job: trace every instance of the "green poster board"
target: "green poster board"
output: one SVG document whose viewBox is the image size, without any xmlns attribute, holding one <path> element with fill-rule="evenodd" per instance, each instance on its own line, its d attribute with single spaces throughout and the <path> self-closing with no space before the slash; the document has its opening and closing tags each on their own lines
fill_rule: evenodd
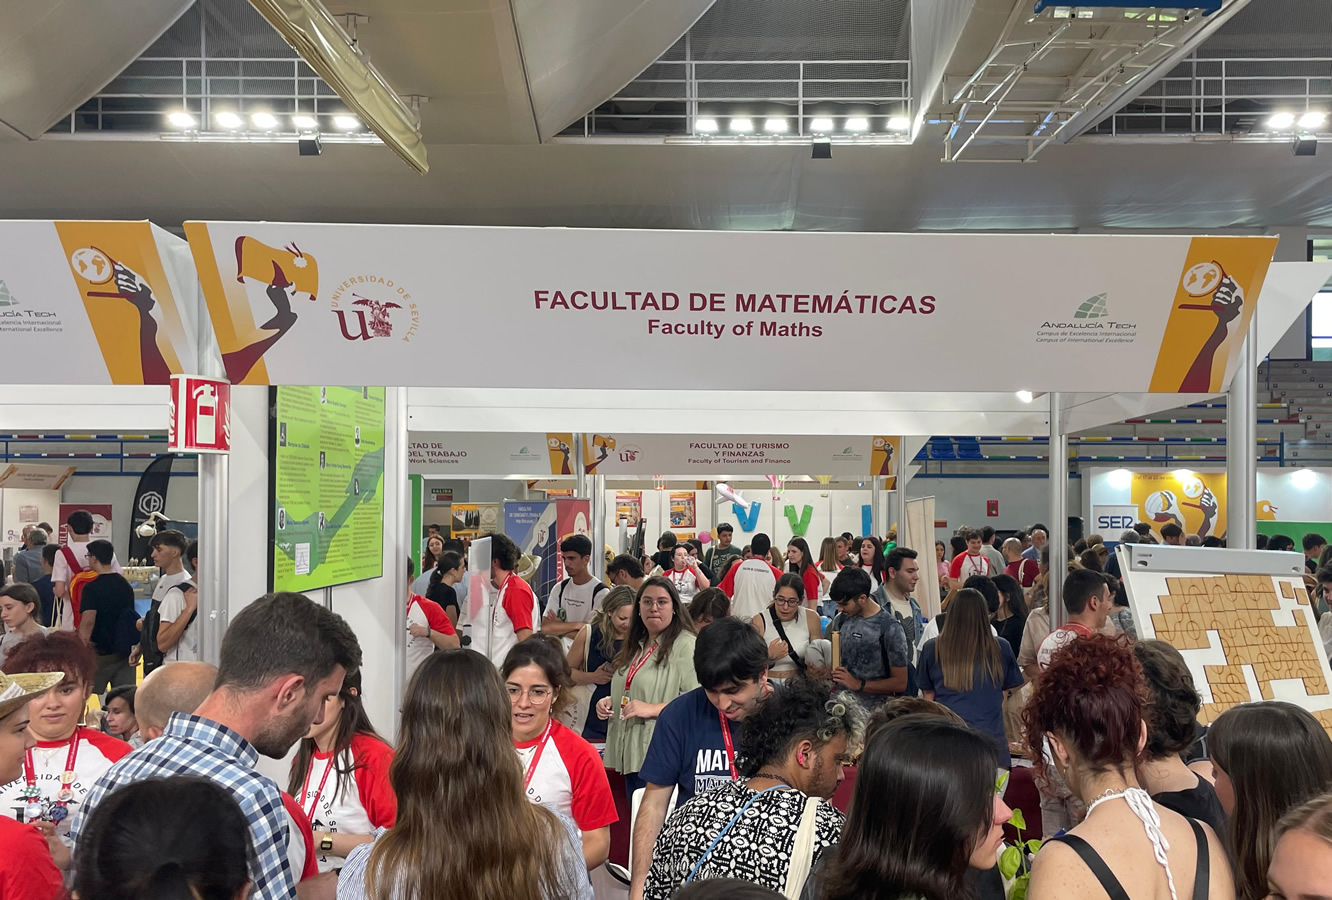
<svg viewBox="0 0 1332 900">
<path fill-rule="evenodd" d="M 278 386 L 272 390 L 270 437 L 270 521 L 272 553 L 269 564 L 269 584 L 272 591 L 307 591 L 383 576 L 383 500 L 385 405 L 385 388 L 324 386 Z"/>
</svg>

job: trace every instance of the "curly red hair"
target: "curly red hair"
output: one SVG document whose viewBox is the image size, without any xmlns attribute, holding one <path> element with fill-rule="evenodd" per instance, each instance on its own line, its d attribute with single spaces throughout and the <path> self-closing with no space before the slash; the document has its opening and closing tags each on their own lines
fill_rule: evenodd
<svg viewBox="0 0 1332 900">
<path fill-rule="evenodd" d="M 1148 692 L 1142 670 L 1126 636 L 1096 635 L 1077 639 L 1056 653 L 1035 682 L 1033 694 L 1022 714 L 1029 748 L 1038 770 L 1045 770 L 1044 738 L 1053 734 L 1071 748 L 1094 772 L 1129 765 L 1139 759 L 1143 722 L 1148 710 Z"/>
<path fill-rule="evenodd" d="M 65 682 L 74 680 L 86 689 L 92 685 L 96 669 L 96 659 L 92 646 L 76 632 L 59 630 L 48 633 L 35 633 L 23 639 L 7 654 L 2 670 L 7 674 L 62 672 L 66 675 Z"/>
</svg>

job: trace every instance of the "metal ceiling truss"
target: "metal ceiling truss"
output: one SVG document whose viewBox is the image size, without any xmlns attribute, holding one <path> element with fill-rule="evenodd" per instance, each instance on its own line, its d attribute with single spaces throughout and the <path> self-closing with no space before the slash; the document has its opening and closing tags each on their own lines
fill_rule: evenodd
<svg viewBox="0 0 1332 900">
<path fill-rule="evenodd" d="M 1031 162 L 1054 141 L 1066 142 L 1107 114 L 1114 104 L 1123 104 L 1130 90 L 1145 88 L 1171 64 L 1189 52 L 1220 24 L 1222 13 L 1206 18 L 1193 8 L 1159 9 L 1124 8 L 1097 11 L 1089 18 L 1056 17 L 1053 8 L 1042 15 L 1033 14 L 1031 0 L 1016 0 L 1001 33 L 988 57 L 965 79 L 946 76 L 940 96 L 948 103 L 942 117 L 948 123 L 943 158 L 946 162 Z M 1229 14 L 1249 0 L 1231 0 Z"/>
</svg>

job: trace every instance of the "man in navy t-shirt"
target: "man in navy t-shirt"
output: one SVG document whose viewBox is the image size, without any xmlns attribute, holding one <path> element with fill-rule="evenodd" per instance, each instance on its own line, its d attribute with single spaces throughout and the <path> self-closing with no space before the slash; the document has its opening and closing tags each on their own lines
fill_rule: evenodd
<svg viewBox="0 0 1332 900">
<path fill-rule="evenodd" d="M 749 623 L 730 617 L 716 620 L 698 635 L 694 652 L 694 666 L 701 687 L 677 697 L 660 713 L 644 763 L 638 773 L 646 788 L 634 823 L 631 900 L 641 900 L 654 845 L 669 810 L 672 791 L 678 790 L 678 804 L 736 777 L 734 762 L 740 724 L 771 690 L 767 674 L 769 647 Z"/>
</svg>

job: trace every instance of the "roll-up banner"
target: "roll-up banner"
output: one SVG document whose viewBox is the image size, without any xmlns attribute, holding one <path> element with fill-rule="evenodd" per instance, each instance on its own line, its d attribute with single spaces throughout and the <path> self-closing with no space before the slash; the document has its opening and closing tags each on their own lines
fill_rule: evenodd
<svg viewBox="0 0 1332 900">
<path fill-rule="evenodd" d="M 706 436 L 596 433 L 582 435 L 585 473 L 615 476 L 683 475 L 706 478 L 710 476 L 823 475 L 847 477 L 889 476 L 888 489 L 893 487 L 896 455 L 901 447 L 901 436 L 806 436 L 712 435 Z M 536 477 L 572 475 L 574 434 L 507 433 L 413 432 L 409 441 L 409 470 L 423 474 L 469 476 L 490 475 L 524 475 Z"/>
<path fill-rule="evenodd" d="M 878 373 L 890 358 L 892 378 L 867 376 L 869 385 L 895 391 L 1042 391 L 1216 392 L 1227 383 L 1277 243 L 1276 237 L 772 233 L 191 222 L 185 228 L 231 383 L 313 384 L 357 382 L 408 386 L 551 387 L 553 354 L 609 355 L 618 389 L 653 389 L 668 383 L 681 389 L 843 390 L 850 370 Z M 557 381 L 563 388 L 606 388 L 607 369 L 598 365 L 564 365 Z M 642 259 L 670 259 L 669 267 L 644 268 Z M 461 333 L 492 338 L 456 340 Z"/>
</svg>

